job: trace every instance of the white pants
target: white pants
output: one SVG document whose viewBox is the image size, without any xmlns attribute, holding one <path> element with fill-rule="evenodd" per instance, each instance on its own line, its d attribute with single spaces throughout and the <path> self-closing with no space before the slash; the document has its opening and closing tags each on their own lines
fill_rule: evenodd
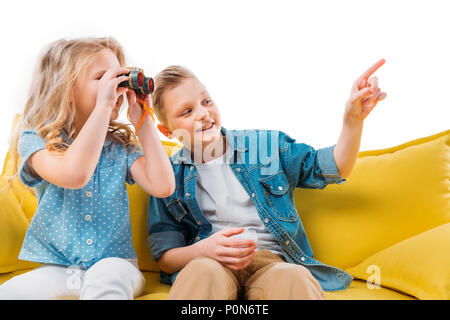
<svg viewBox="0 0 450 320">
<path fill-rule="evenodd" d="M 99 299 L 112 300 L 117 300 L 132 299 L 142 293 L 145 284 L 145 280 L 137 265 L 136 260 L 129 260 L 111 257 L 100 260 L 87 270 L 84 270 L 77 267 L 54 265 L 48 264 L 10 279 L 0 286 L 0 300 L 31 300 L 71 298 L 77 298 L 87 300 Z"/>
</svg>

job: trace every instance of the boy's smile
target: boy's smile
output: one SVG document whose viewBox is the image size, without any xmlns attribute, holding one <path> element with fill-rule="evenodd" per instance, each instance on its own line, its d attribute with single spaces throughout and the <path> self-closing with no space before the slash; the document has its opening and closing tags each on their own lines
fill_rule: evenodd
<svg viewBox="0 0 450 320">
<path fill-rule="evenodd" d="M 204 85 L 195 78 L 189 78 L 184 80 L 178 85 L 165 92 L 163 96 L 163 102 L 166 118 L 166 122 L 161 127 L 163 128 L 162 133 L 170 138 L 175 137 L 182 142 L 185 147 L 191 150 L 205 150 L 205 148 L 220 137 L 221 122 L 220 115 L 218 108 L 214 103 Z"/>
</svg>

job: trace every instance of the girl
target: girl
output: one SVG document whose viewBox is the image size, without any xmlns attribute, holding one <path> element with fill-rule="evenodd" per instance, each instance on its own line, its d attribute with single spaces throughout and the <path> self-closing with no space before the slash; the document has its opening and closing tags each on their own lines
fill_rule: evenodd
<svg viewBox="0 0 450 320">
<path fill-rule="evenodd" d="M 41 267 L 11 279 L 0 286 L 0 299 L 46 299 L 74 296 L 84 299 L 131 299 L 141 293 L 144 285 L 144 279 L 138 268 L 136 256 L 132 243 L 128 198 L 125 183 L 137 183 L 147 192 L 156 197 L 168 197 L 175 188 L 174 174 L 151 119 L 147 114 L 141 125 L 138 134 L 142 149 L 138 145 L 136 137 L 128 126 L 116 121 L 123 101 L 123 94 L 127 93 L 130 121 L 136 128 L 143 113 L 134 91 L 117 86 L 121 82 L 127 80 L 128 69 L 124 68 L 124 53 L 119 43 L 111 38 L 84 38 L 70 40 L 62 39 L 51 43 L 43 52 L 33 78 L 30 94 L 17 132 L 13 139 L 22 161 L 17 173 L 24 184 L 33 188 L 40 203 L 25 237 L 19 259 L 43 263 Z M 141 97 L 150 106 L 150 96 Z"/>
</svg>

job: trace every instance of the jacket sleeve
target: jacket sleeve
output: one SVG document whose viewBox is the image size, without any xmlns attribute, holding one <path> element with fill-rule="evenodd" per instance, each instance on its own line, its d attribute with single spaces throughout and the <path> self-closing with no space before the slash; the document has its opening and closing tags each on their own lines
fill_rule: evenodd
<svg viewBox="0 0 450 320">
<path fill-rule="evenodd" d="M 306 144 L 297 142 L 286 134 L 280 131 L 279 139 L 280 151 L 280 155 L 283 168 L 292 186 L 302 188 L 323 189 L 329 184 L 335 183 L 340 184 L 347 180 L 341 177 L 338 171 L 333 154 L 335 145 L 317 150 Z"/>
<path fill-rule="evenodd" d="M 147 240 L 152 256 L 153 260 L 158 261 L 165 251 L 178 247 L 186 246 L 186 236 L 188 231 L 183 228 L 182 224 L 178 223 L 170 213 L 163 199 L 154 197 L 150 195 L 149 197 L 148 212 L 148 230 L 149 234 Z"/>
</svg>

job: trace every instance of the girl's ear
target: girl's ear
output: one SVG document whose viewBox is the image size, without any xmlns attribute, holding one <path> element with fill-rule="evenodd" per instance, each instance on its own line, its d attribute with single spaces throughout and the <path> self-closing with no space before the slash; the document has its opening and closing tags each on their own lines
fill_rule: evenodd
<svg viewBox="0 0 450 320">
<path fill-rule="evenodd" d="M 170 132 L 166 126 L 160 123 L 156 125 L 158 126 L 157 127 L 160 132 L 165 136 L 170 139 L 172 139 L 174 137 L 172 133 L 173 132 Z"/>
</svg>

